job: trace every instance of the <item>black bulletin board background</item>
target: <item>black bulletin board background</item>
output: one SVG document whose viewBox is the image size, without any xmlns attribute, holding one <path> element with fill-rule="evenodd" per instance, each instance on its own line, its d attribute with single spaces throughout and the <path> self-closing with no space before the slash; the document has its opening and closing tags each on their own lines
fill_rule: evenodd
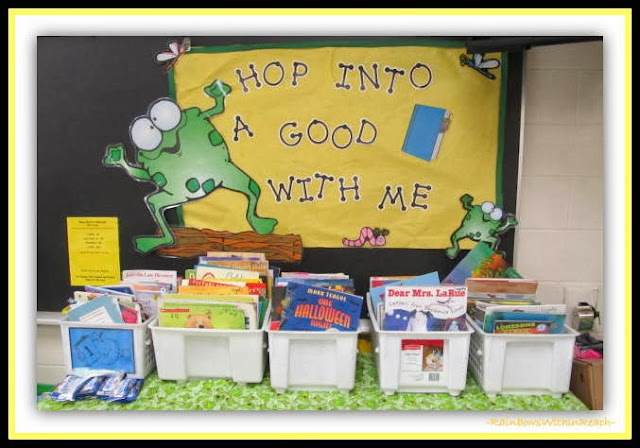
<svg viewBox="0 0 640 448">
<path fill-rule="evenodd" d="M 71 286 L 68 265 L 66 216 L 91 217 L 114 216 L 119 218 L 120 269 L 171 269 L 181 273 L 195 263 L 195 259 L 162 258 L 154 254 L 142 255 L 134 251 L 133 240 L 136 236 L 156 233 L 156 226 L 143 201 L 144 196 L 154 190 L 153 184 L 133 181 L 120 170 L 102 167 L 102 158 L 108 144 L 122 142 L 131 151 L 128 129 L 133 118 L 144 112 L 153 100 L 170 94 L 167 74 L 155 62 L 155 53 L 166 49 L 169 41 L 180 37 L 172 36 L 146 37 L 51 37 L 39 36 L 37 59 L 37 310 L 42 311 L 60 311 L 73 291 L 81 288 Z M 461 251 L 456 259 L 450 260 L 442 250 L 348 248 L 344 249 L 311 248 L 303 250 L 303 261 L 295 264 L 274 264 L 285 270 L 320 272 L 346 272 L 355 279 L 358 294 L 365 295 L 370 275 L 417 275 L 437 270 L 443 279 L 468 251 Z M 509 52 L 508 85 L 503 164 L 503 210 L 514 213 L 516 205 L 522 78 L 522 52 Z M 250 37 L 225 36 L 221 37 L 190 37 L 193 46 L 214 46 L 250 43 L 382 39 L 378 37 L 336 37 L 286 36 Z M 502 238 L 500 248 L 512 264 L 514 231 L 508 231 Z M 130 161 L 134 154 L 127 154 Z"/>
</svg>

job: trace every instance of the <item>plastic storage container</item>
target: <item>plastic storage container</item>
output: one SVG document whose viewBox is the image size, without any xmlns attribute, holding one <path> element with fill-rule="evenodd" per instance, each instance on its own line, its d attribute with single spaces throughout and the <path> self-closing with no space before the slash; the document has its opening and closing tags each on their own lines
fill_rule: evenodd
<svg viewBox="0 0 640 448">
<path fill-rule="evenodd" d="M 562 334 L 494 334 L 485 332 L 470 318 L 466 318 L 475 331 L 471 338 L 469 367 L 477 381 L 487 395 L 492 396 L 499 394 L 539 395 L 548 393 L 558 398 L 569 390 L 575 340 L 578 333 L 566 325 Z"/>
<path fill-rule="evenodd" d="M 295 331 L 267 330 L 269 343 L 269 358 L 271 386 L 280 394 L 288 390 L 318 391 L 329 390 L 337 390 L 346 394 L 354 387 L 357 352 L 358 331 Z"/>
<path fill-rule="evenodd" d="M 156 321 L 151 327 L 153 338 L 158 377 L 164 380 L 180 380 L 210 378 L 228 378 L 240 384 L 261 382 L 266 368 L 267 349 L 265 328 L 269 319 L 265 319 L 262 328 L 257 330 L 226 330 L 159 327 Z"/>
<path fill-rule="evenodd" d="M 75 369 L 108 370 L 123 371 L 133 377 L 143 378 L 153 371 L 155 364 L 152 336 L 149 327 L 156 322 L 154 318 L 139 324 L 94 324 L 63 319 L 60 323 L 62 338 L 63 357 L 68 373 Z"/>
<path fill-rule="evenodd" d="M 383 393 L 391 395 L 397 392 L 420 393 L 448 393 L 454 396 L 459 395 L 466 386 L 468 357 L 470 344 L 470 338 L 473 332 L 470 328 L 466 331 L 440 331 L 422 332 L 388 331 L 381 330 L 373 312 L 369 298 L 367 298 L 367 304 L 373 328 L 372 338 L 380 388 Z"/>
</svg>

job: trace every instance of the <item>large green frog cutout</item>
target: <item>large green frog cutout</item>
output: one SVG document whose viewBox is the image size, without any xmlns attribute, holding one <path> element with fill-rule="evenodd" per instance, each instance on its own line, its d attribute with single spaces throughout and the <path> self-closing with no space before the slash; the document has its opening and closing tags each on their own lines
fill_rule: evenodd
<svg viewBox="0 0 640 448">
<path fill-rule="evenodd" d="M 517 222 L 514 216 L 510 215 L 504 215 L 501 209 L 497 207 L 491 202 L 487 201 L 480 205 L 472 205 L 473 197 L 465 193 L 460 199 L 463 207 L 467 212 L 459 228 L 454 231 L 450 238 L 451 243 L 451 247 L 446 249 L 446 253 L 449 258 L 455 258 L 460 251 L 458 241 L 467 238 L 477 242 L 483 242 L 489 245 L 492 249 L 496 250 L 500 240 L 499 235 L 516 226 Z"/>
<path fill-rule="evenodd" d="M 225 97 L 232 91 L 229 85 L 216 80 L 202 90 L 216 101 L 211 109 L 203 111 L 196 107 L 181 110 L 175 102 L 167 98 L 156 100 L 149 108 L 146 116 L 135 118 L 130 127 L 131 140 L 137 148 L 135 165 L 129 164 L 125 158 L 125 148 L 123 144 L 108 145 L 103 162 L 106 166 L 117 166 L 123 168 L 133 179 L 155 183 L 157 189 L 145 197 L 146 204 L 161 232 L 161 236 L 146 236 L 136 238 L 135 245 L 138 252 L 147 253 L 159 247 L 174 244 L 174 238 L 164 215 L 165 210 L 206 196 L 219 188 L 224 188 L 242 193 L 249 199 L 246 214 L 247 222 L 255 232 L 262 234 L 272 233 L 278 220 L 258 216 L 256 210 L 261 190 L 254 180 L 231 161 L 228 149 L 222 136 L 210 122 L 210 118 L 223 112 L 225 108 Z"/>
</svg>

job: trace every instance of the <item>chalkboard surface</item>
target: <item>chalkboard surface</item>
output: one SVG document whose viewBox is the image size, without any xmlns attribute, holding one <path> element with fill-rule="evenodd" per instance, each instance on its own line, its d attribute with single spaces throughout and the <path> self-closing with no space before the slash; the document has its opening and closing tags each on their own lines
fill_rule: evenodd
<svg viewBox="0 0 640 448">
<path fill-rule="evenodd" d="M 119 218 L 120 252 L 120 269 L 169 269 L 181 272 L 194 264 L 194 259 L 164 258 L 155 254 L 143 255 L 135 251 L 132 242 L 134 236 L 156 233 L 156 226 L 146 208 L 141 206 L 142 198 L 155 189 L 150 183 L 122 182 L 122 171 L 105 168 L 101 162 L 107 144 L 129 141 L 128 130 L 133 111 L 144 111 L 153 100 L 170 94 L 167 74 L 155 63 L 154 54 L 166 48 L 169 41 L 182 38 L 171 36 L 143 37 L 38 37 L 37 60 L 37 305 L 38 311 L 60 311 L 75 288 L 70 285 L 68 262 L 66 216 L 91 217 L 114 216 Z M 358 294 L 365 294 L 369 275 L 415 275 L 437 270 L 442 279 L 468 251 L 462 251 L 455 260 L 450 260 L 443 250 L 389 249 L 375 251 L 357 248 L 341 249 L 304 248 L 302 261 L 295 264 L 277 264 L 281 269 L 317 272 L 346 272 L 355 279 Z M 515 212 L 516 204 L 522 76 L 522 52 L 509 53 L 507 104 L 504 134 L 503 179 L 503 210 Z M 193 46 L 215 46 L 237 44 L 364 39 L 353 37 L 269 36 L 225 37 L 190 37 Z M 503 236 L 500 248 L 512 263 L 513 231 Z"/>
</svg>

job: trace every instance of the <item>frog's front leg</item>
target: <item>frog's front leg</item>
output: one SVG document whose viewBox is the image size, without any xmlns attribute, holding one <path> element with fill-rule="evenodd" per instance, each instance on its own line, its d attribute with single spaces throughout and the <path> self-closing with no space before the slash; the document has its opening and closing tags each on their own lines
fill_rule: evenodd
<svg viewBox="0 0 640 448">
<path fill-rule="evenodd" d="M 215 80 L 212 84 L 204 88 L 204 92 L 215 100 L 214 107 L 202 112 L 206 119 L 224 112 L 225 106 L 224 102 L 225 98 L 231 91 L 231 87 L 224 83 L 219 80 Z"/>
<path fill-rule="evenodd" d="M 267 234 L 271 233 L 277 224 L 277 219 L 259 217 L 256 212 L 257 205 L 260 194 L 260 189 L 256 182 L 236 166 L 229 162 L 225 168 L 222 181 L 221 186 L 228 189 L 242 193 L 247 196 L 248 202 L 246 217 L 247 221 L 256 233 L 263 234 Z"/>
<path fill-rule="evenodd" d="M 148 236 L 136 238 L 135 242 L 137 250 L 142 253 L 148 253 L 160 246 L 164 246 L 173 244 L 175 240 L 164 215 L 165 210 L 182 204 L 187 202 L 187 198 L 174 195 L 163 190 L 160 190 L 145 197 L 145 201 L 154 219 L 161 231 L 162 236 Z"/>
<path fill-rule="evenodd" d="M 124 157 L 125 151 L 125 147 L 121 144 L 113 145 L 108 146 L 102 163 L 107 167 L 118 166 L 125 170 L 129 175 L 135 179 L 144 181 L 151 180 L 151 178 L 148 171 L 136 166 L 130 165 Z"/>
</svg>

